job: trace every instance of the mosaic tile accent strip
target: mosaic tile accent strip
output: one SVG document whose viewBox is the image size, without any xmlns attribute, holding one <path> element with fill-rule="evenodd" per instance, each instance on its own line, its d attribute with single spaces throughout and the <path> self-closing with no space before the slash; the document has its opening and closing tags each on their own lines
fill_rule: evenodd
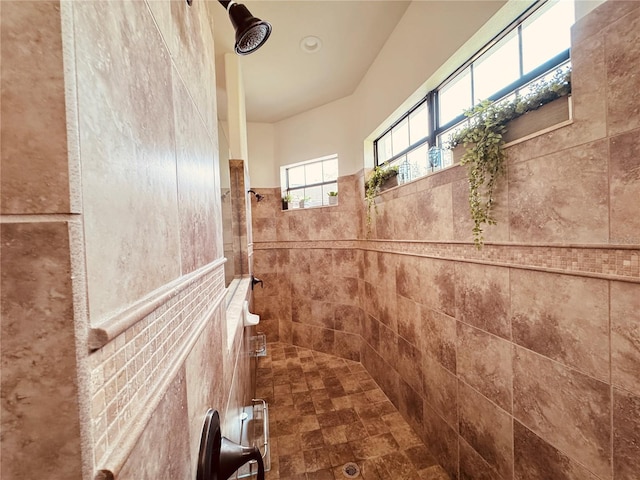
<svg viewBox="0 0 640 480">
<path fill-rule="evenodd" d="M 297 249 L 332 248 L 339 249 L 358 248 L 363 250 L 376 251 L 441 259 L 509 267 L 513 267 L 623 281 L 640 282 L 640 248 L 633 246 L 591 246 L 581 245 L 559 246 L 513 244 L 485 244 L 480 251 L 471 243 L 448 243 L 405 241 L 369 241 L 342 241 L 330 242 L 322 241 L 274 242 L 254 243 L 254 250 L 261 250 L 289 248 Z"/>
<path fill-rule="evenodd" d="M 201 329 L 225 297 L 224 270 L 222 264 L 216 269 L 209 271 L 103 347 L 89 355 L 91 374 L 92 396 L 91 412 L 93 421 L 94 453 L 94 465 L 101 468 L 115 454 L 119 457 L 126 456 L 128 449 L 124 445 L 140 425 L 144 426 L 144 418 L 151 414 L 155 405 L 152 399 L 161 397 L 162 384 L 172 377 L 171 372 L 192 339 Z"/>
<path fill-rule="evenodd" d="M 93 327 L 89 333 L 88 344 L 90 351 L 101 348 L 164 304 L 170 302 L 172 298 L 193 283 L 200 281 L 201 277 L 218 268 L 225 263 L 226 259 L 222 258 L 203 267 L 198 270 L 185 275 L 165 285 L 154 292 L 150 296 L 140 300 L 123 312 L 113 316 Z"/>
</svg>

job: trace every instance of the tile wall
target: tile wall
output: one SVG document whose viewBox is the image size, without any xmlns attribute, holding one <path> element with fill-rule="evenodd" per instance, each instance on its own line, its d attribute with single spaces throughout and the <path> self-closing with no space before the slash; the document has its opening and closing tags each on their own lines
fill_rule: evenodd
<svg viewBox="0 0 640 480">
<path fill-rule="evenodd" d="M 264 288 L 254 289 L 255 307 L 262 317 L 261 327 L 270 339 L 288 342 L 355 360 L 360 358 L 360 326 L 363 314 L 360 302 L 364 292 L 363 271 L 363 252 L 358 249 L 357 238 L 362 237 L 362 212 L 355 208 L 363 184 L 362 175 L 340 178 L 338 183 L 339 193 L 339 205 L 306 209 L 282 210 L 280 189 L 255 189 L 266 197 L 260 202 L 251 204 L 254 236 L 254 272 L 264 283 Z"/>
<path fill-rule="evenodd" d="M 2 318 L 2 460 L 0 476 L 9 480 L 27 478 L 86 479 L 194 478 L 203 417 L 210 406 L 220 411 L 225 436 L 238 439 L 239 411 L 250 399 L 248 339 L 240 332 L 228 349 L 226 313 L 214 69 L 213 36 L 208 2 L 112 0 L 90 2 L 2 1 Z"/>
<path fill-rule="evenodd" d="M 81 230 L 81 225 L 72 214 L 78 212 L 70 179 L 76 170 L 70 166 L 66 126 L 65 69 L 63 58 L 63 34 L 60 4 L 54 1 L 22 2 L 2 1 L 0 18 L 1 150 L 1 270 L 0 356 L 1 360 L 1 447 L 0 477 L 8 479 L 29 478 L 82 479 L 80 403 L 75 342 L 72 273 L 74 266 L 69 247 Z"/>
<path fill-rule="evenodd" d="M 499 196 L 498 224 L 486 230 L 484 249 L 478 251 L 472 243 L 464 169 L 457 166 L 381 194 L 371 236 L 364 238 L 362 176 L 340 178 L 340 206 L 281 212 L 278 189 L 260 189 L 270 199 L 253 208 L 255 273 L 268 281 L 256 295 L 256 311 L 262 315 L 269 340 L 278 340 L 353 359 L 359 359 L 450 475 L 458 479 L 635 479 L 640 468 L 640 243 L 639 115 L 640 107 L 640 3 L 608 1 L 579 22 L 573 29 L 573 124 L 509 147 L 508 173 Z"/>
</svg>

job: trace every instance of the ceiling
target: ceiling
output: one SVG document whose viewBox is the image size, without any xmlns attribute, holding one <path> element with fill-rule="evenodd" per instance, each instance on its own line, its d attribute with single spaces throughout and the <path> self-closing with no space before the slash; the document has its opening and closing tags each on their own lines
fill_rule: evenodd
<svg viewBox="0 0 640 480">
<path fill-rule="evenodd" d="M 242 2 L 254 16 L 271 23 L 273 30 L 269 39 L 259 50 L 241 59 L 245 91 L 246 115 L 248 121 L 272 123 L 352 94 L 411 2 L 398 0 L 386 1 L 382 0 L 328 1 L 304 0 L 291 1 L 251 0 Z M 235 34 L 225 8 L 218 4 L 218 8 L 211 8 L 215 38 L 218 114 L 221 119 L 226 119 L 226 100 L 224 54 L 233 52 Z M 322 48 L 314 53 L 307 53 L 300 48 L 301 40 L 310 34 L 322 40 Z"/>
</svg>

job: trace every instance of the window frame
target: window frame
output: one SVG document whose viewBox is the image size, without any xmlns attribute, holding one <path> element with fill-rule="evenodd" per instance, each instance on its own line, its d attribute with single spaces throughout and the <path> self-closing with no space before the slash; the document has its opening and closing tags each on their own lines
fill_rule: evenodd
<svg viewBox="0 0 640 480">
<path fill-rule="evenodd" d="M 470 69 L 471 85 L 471 101 L 475 102 L 473 67 L 475 62 L 479 60 L 494 47 L 515 31 L 518 39 L 518 67 L 520 75 L 518 79 L 507 85 L 486 99 L 490 101 L 497 101 L 512 93 L 516 92 L 529 83 L 570 61 L 570 48 L 566 49 L 527 73 L 523 73 L 523 48 L 522 33 L 523 25 L 536 14 L 544 15 L 545 6 L 551 8 L 556 4 L 545 0 L 537 1 L 480 49 L 435 88 L 428 93 L 380 134 L 373 142 L 374 165 L 378 167 L 389 165 L 428 142 L 429 148 L 443 148 L 440 138 L 442 134 L 467 120 L 464 112 L 440 126 L 440 92 L 462 74 L 466 69 Z M 429 132 L 427 136 L 414 143 L 410 143 L 408 147 L 399 152 L 392 151 L 392 155 L 383 162 L 379 162 L 378 141 L 411 115 L 410 113 L 427 104 L 429 120 Z"/>
<path fill-rule="evenodd" d="M 318 163 L 322 164 L 325 162 L 335 160 L 336 162 L 336 167 L 339 167 L 339 158 L 337 153 L 301 162 L 281 166 L 281 180 L 283 184 L 281 187 L 282 191 L 282 195 L 293 194 L 297 191 L 302 191 L 303 197 L 306 193 L 306 189 L 311 188 L 335 184 L 336 188 L 332 191 L 338 191 L 338 185 L 339 171 L 337 168 L 335 179 L 326 181 L 310 183 L 292 187 L 290 181 L 289 170 L 293 168 L 304 167 Z M 325 202 L 324 194 L 322 196 L 320 205 L 309 205 L 309 207 L 325 206 L 328 205 L 328 197 Z M 323 170 L 323 179 L 324 177 L 324 168 Z M 306 204 L 304 208 L 308 208 Z M 324 192 L 324 189 L 320 189 Z"/>
</svg>

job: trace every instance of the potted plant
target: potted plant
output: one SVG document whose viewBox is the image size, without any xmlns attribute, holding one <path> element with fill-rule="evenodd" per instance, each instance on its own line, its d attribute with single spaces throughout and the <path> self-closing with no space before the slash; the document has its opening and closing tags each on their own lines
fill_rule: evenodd
<svg viewBox="0 0 640 480">
<path fill-rule="evenodd" d="M 331 191 L 329 192 L 328 193 L 328 197 L 329 205 L 337 205 L 338 193 L 337 191 Z"/>
<path fill-rule="evenodd" d="M 377 212 L 377 208 L 375 205 L 375 198 L 382 190 L 393 187 L 398 185 L 398 181 L 397 177 L 399 169 L 397 166 L 385 168 L 375 166 L 365 183 L 365 196 L 367 207 L 366 219 L 367 229 L 367 233 L 369 235 L 372 218 L 371 212 L 373 206 Z"/>
<path fill-rule="evenodd" d="M 287 210 L 289 205 L 293 200 L 293 198 L 291 194 L 289 192 L 282 197 L 282 208 L 283 210 Z"/>
<path fill-rule="evenodd" d="M 571 72 L 559 70 L 550 80 L 543 80 L 531 86 L 529 94 L 510 101 L 493 103 L 485 101 L 464 113 L 470 120 L 469 125 L 456 133 L 450 138 L 448 148 L 452 149 L 461 144 L 465 150 L 460 163 L 466 165 L 469 184 L 469 196 L 470 214 L 474 224 L 472 231 L 475 245 L 480 249 L 483 244 L 483 225 L 495 225 L 496 221 L 492 214 L 499 179 L 506 173 L 506 153 L 503 149 L 505 142 L 503 137 L 507 130 L 507 123 L 556 99 L 571 94 Z"/>
<path fill-rule="evenodd" d="M 305 202 L 307 202 L 311 200 L 311 198 L 306 196 L 304 197 L 302 197 L 299 201 L 299 208 L 305 208 Z"/>
</svg>

